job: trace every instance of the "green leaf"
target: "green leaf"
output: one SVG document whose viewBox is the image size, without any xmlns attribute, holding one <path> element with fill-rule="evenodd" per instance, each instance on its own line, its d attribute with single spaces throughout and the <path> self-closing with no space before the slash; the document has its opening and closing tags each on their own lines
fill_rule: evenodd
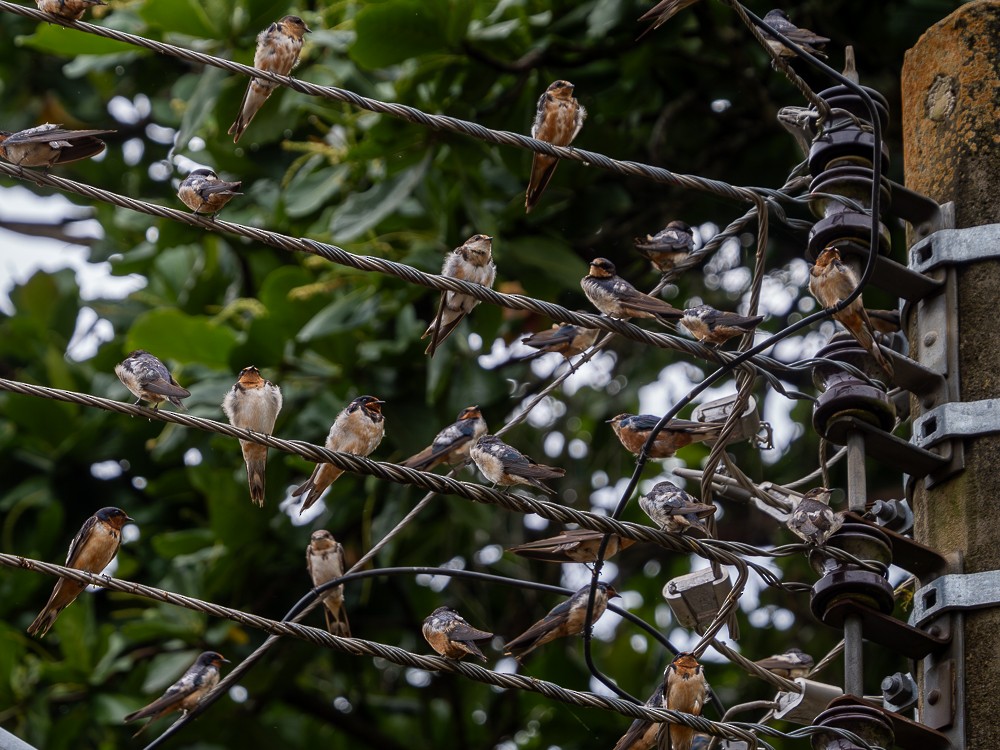
<svg viewBox="0 0 1000 750">
<path fill-rule="evenodd" d="M 344 187 L 346 179 L 350 174 L 350 169 L 346 164 L 315 169 L 301 169 L 292 179 L 283 194 L 285 210 L 289 217 L 296 218 L 308 215 L 321 208 L 337 193 Z"/>
<path fill-rule="evenodd" d="M 217 38 L 220 34 L 218 28 L 206 14 L 203 4 L 192 0 L 146 0 L 140 8 L 139 15 L 152 26 L 160 26 L 166 31 L 206 38 Z"/>
<path fill-rule="evenodd" d="M 198 132 L 205 120 L 212 112 L 217 101 L 221 83 L 227 74 L 221 68 L 207 67 L 198 74 L 196 87 L 189 97 L 184 98 L 184 111 L 179 129 L 176 136 L 174 148 L 181 153 L 186 148 L 192 136 Z M 183 81 L 177 81 L 179 86 Z"/>
<path fill-rule="evenodd" d="M 439 20 L 430 13 L 424 0 L 396 0 L 389 2 L 366 5 L 358 14 L 355 20 L 357 38 L 350 51 L 351 58 L 362 68 L 376 69 L 386 67 L 434 51 L 446 51 L 446 40 Z"/>
<path fill-rule="evenodd" d="M 176 556 L 191 554 L 204 548 L 213 546 L 215 542 L 212 532 L 208 529 L 194 529 L 160 534 L 153 537 L 151 541 L 155 553 L 162 558 L 172 558 Z"/>
<path fill-rule="evenodd" d="M 398 209 L 423 179 L 430 161 L 429 156 L 417 165 L 405 170 L 359 194 L 352 194 L 331 217 L 330 230 L 334 241 L 341 244 L 352 241 L 375 226 Z"/>
<path fill-rule="evenodd" d="M 357 328 L 366 324 L 377 317 L 380 302 L 374 296 L 376 290 L 372 287 L 362 287 L 345 294 L 322 310 L 300 330 L 296 338 L 302 342 L 308 342 L 314 339 Z"/>
<path fill-rule="evenodd" d="M 33 35 L 17 37 L 17 44 L 62 57 L 75 57 L 81 55 L 105 55 L 139 51 L 134 45 L 105 38 L 52 24 L 44 24 L 39 26 Z"/>
<path fill-rule="evenodd" d="M 200 362 L 222 368 L 228 367 L 229 355 L 238 340 L 237 334 L 230 329 L 218 326 L 205 316 L 189 316 L 175 308 L 154 309 L 142 315 L 134 322 L 126 338 L 127 350 L 146 349 L 162 359 L 171 359 L 180 362 Z"/>
</svg>

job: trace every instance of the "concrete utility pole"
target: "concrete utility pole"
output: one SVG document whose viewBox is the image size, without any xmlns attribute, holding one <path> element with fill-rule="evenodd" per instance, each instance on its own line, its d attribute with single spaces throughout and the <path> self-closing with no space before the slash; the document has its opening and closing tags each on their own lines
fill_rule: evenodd
<svg viewBox="0 0 1000 750">
<path fill-rule="evenodd" d="M 906 186 L 940 203 L 955 202 L 955 225 L 958 229 L 1000 223 L 1000 0 L 980 0 L 966 4 L 927 31 L 906 55 L 902 76 L 905 177 Z M 958 550 L 964 561 L 964 574 L 1000 570 L 1000 434 L 964 438 L 964 470 L 929 489 L 918 482 L 914 497 L 916 540 L 947 554 Z M 960 401 L 967 403 L 1000 398 L 1000 245 L 992 257 L 956 265 L 958 320 Z M 1000 607 L 994 606 L 964 613 L 964 696 L 966 748 L 1000 748 Z M 909 330 L 909 337 L 915 354 L 933 341 L 930 331 Z M 914 418 L 938 404 L 914 402 Z M 935 335 L 955 335 L 955 331 L 937 331 Z"/>
</svg>

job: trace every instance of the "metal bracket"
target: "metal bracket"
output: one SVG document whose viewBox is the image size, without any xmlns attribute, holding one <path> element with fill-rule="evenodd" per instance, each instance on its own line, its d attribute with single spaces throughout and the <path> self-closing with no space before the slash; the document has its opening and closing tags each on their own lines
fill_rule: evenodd
<svg viewBox="0 0 1000 750">
<path fill-rule="evenodd" d="M 911 442 L 923 449 L 949 439 L 971 437 L 1000 432 L 1000 399 L 987 399 L 971 402 L 945 403 L 928 411 L 914 419 Z"/>
<path fill-rule="evenodd" d="M 913 607 L 910 617 L 910 623 L 915 627 L 922 627 L 928 622 L 946 612 L 957 610 L 966 610 L 1000 606 L 1000 570 L 969 574 L 949 574 L 937 578 L 921 588 L 914 594 Z"/>
<path fill-rule="evenodd" d="M 793 680 L 802 687 L 802 692 L 779 692 L 776 697 L 778 707 L 775 711 L 774 718 L 783 720 L 802 725 L 812 725 L 816 717 L 825 710 L 833 699 L 843 695 L 843 691 L 838 687 L 805 679 L 800 677 Z"/>
<path fill-rule="evenodd" d="M 1000 257 L 1000 223 L 957 229 L 942 229 L 914 244 L 909 251 L 909 268 L 922 274 L 942 266 L 976 262 Z"/>
</svg>

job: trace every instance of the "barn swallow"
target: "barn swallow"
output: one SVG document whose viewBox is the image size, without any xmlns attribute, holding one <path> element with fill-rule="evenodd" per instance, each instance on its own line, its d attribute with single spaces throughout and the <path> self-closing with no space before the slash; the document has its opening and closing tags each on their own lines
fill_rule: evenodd
<svg viewBox="0 0 1000 750">
<path fill-rule="evenodd" d="M 692 443 L 717 439 L 725 423 L 720 422 L 700 422 L 681 419 L 671 419 L 658 434 L 648 453 L 649 457 L 658 459 L 671 457 L 678 450 Z M 635 455 L 639 455 L 651 431 L 660 420 L 655 415 L 633 415 L 624 413 L 618 415 L 609 421 L 623 446 Z"/>
<path fill-rule="evenodd" d="M 198 704 L 205 694 L 212 690 L 219 682 L 221 664 L 230 662 L 219 653 L 212 651 L 207 651 L 200 654 L 196 660 L 175 683 L 170 686 L 161 697 L 144 707 L 123 717 L 123 724 L 145 718 L 150 719 L 132 736 L 136 736 L 156 720 L 176 711 L 188 712 Z"/>
<path fill-rule="evenodd" d="M 699 0 L 662 0 L 639 18 L 639 22 L 651 22 L 651 25 L 644 30 L 639 36 L 640 39 L 647 34 L 658 28 L 675 15 L 686 8 L 696 3 Z"/>
<path fill-rule="evenodd" d="M 495 485 L 510 486 L 521 484 L 533 486 L 550 495 L 556 495 L 556 491 L 539 481 L 565 476 L 565 469 L 539 464 L 529 457 L 523 454 L 494 435 L 483 435 L 471 446 L 470 456 L 485 477 Z"/>
<path fill-rule="evenodd" d="M 778 676 L 788 679 L 793 679 L 807 676 L 814 665 L 814 658 L 797 648 L 791 648 L 786 651 L 754 662 L 759 666 Z"/>
<path fill-rule="evenodd" d="M 694 248 L 694 237 L 692 228 L 685 222 L 678 220 L 673 220 L 662 230 L 656 234 L 633 240 L 635 249 L 652 263 L 654 268 L 663 274 L 680 272 L 697 264 L 698 259 L 692 255 Z"/>
<path fill-rule="evenodd" d="M 591 587 L 588 583 L 570 597 L 548 612 L 546 616 L 534 624 L 523 633 L 506 644 L 505 654 L 514 656 L 519 662 L 536 648 L 558 638 L 582 633 L 585 625 Z M 595 591 L 592 622 L 596 622 L 605 612 L 609 599 L 620 595 L 613 587 L 604 582 L 597 582 Z"/>
<path fill-rule="evenodd" d="M 716 346 L 720 346 L 730 339 L 753 331 L 763 320 L 765 316 L 743 316 L 727 311 L 720 311 L 708 305 L 700 305 L 692 308 L 685 309 L 679 323 L 687 329 L 698 341 Z"/>
<path fill-rule="evenodd" d="M 626 732 L 617 742 L 612 750 L 656 750 L 658 737 L 663 724 L 636 718 L 631 724 Z M 663 686 L 661 683 L 643 705 L 647 708 L 654 709 L 660 709 L 664 707 L 664 697 Z"/>
<path fill-rule="evenodd" d="M 826 542 L 828 538 L 840 528 L 844 521 L 843 515 L 835 512 L 829 507 L 831 493 L 829 489 L 821 487 L 809 490 L 806 494 L 801 497 L 786 521 L 786 526 L 797 536 L 809 543 L 821 546 Z"/>
<path fill-rule="evenodd" d="M 850 295 L 858 285 L 859 281 L 851 266 L 842 261 L 839 250 L 832 246 L 822 250 L 810 272 L 809 290 L 824 308 L 831 308 Z M 890 378 L 894 375 L 891 364 L 882 353 L 874 337 L 874 329 L 863 304 L 862 297 L 858 296 L 844 309 L 833 315 L 873 357 Z"/>
<path fill-rule="evenodd" d="M 117 553 L 121 543 L 121 529 L 127 523 L 136 523 L 123 510 L 113 507 L 104 507 L 86 520 L 71 542 L 65 565 L 70 568 L 98 574 L 108 566 Z M 88 585 L 65 578 L 59 578 L 45 606 L 27 629 L 28 634 L 43 638 L 54 623 L 61 611 L 71 604 Z"/>
<path fill-rule="evenodd" d="M 422 471 L 429 471 L 438 465 L 445 462 L 451 465 L 462 464 L 469 460 L 469 450 L 473 443 L 488 432 L 488 428 L 478 406 L 471 406 L 462 410 L 458 415 L 456 421 L 439 432 L 435 437 L 430 446 L 404 461 L 399 465 Z"/>
<path fill-rule="evenodd" d="M 460 660 L 467 655 L 473 655 L 484 662 L 488 660 L 474 641 L 490 640 L 494 634 L 473 627 L 454 609 L 447 607 L 438 607 L 423 621 L 422 634 L 429 645 L 439 654 L 451 659 Z"/>
<path fill-rule="evenodd" d="M 329 450 L 348 453 L 359 456 L 366 457 L 376 449 L 384 436 L 385 427 L 381 407 L 385 402 L 366 394 L 355 399 L 339 413 L 330 429 L 324 446 Z M 330 463 L 318 463 L 309 479 L 292 492 L 293 497 L 305 496 L 299 515 L 313 505 L 330 485 L 342 474 L 343 470 Z"/>
<path fill-rule="evenodd" d="M 190 391 L 179 386 L 162 361 L 145 350 L 135 350 L 129 354 L 127 358 L 115 367 L 115 374 L 131 393 L 137 397 L 136 406 L 142 401 L 153 403 L 153 411 L 157 410 L 160 403 L 168 400 L 179 409 L 185 410 L 181 399 L 190 396 Z"/>
<path fill-rule="evenodd" d="M 241 186 L 241 181 L 229 182 L 221 180 L 212 169 L 199 168 L 190 172 L 186 178 L 180 183 L 177 195 L 179 199 L 195 213 L 215 215 L 236 195 L 243 195 L 238 191 Z"/>
<path fill-rule="evenodd" d="M 683 317 L 683 312 L 661 300 L 638 291 L 632 284 L 617 276 L 615 266 L 610 260 L 598 257 L 591 262 L 589 272 L 580 282 L 585 294 L 598 310 L 611 317 L 620 319 L 639 318 L 651 318 L 663 323 Z"/>
<path fill-rule="evenodd" d="M 531 128 L 531 137 L 558 146 L 569 146 L 580 131 L 587 114 L 585 108 L 573 97 L 574 85 L 564 80 L 558 80 L 551 83 L 538 100 L 535 118 Z M 526 213 L 530 213 L 537 203 L 552 177 L 559 162 L 559 158 L 533 152 L 531 172 L 525 200 Z"/>
<path fill-rule="evenodd" d="M 707 686 L 702 667 L 694 655 L 688 652 L 683 652 L 678 654 L 667 668 L 666 673 L 664 691 L 665 695 L 664 708 L 700 716 L 707 696 Z M 669 723 L 661 731 L 669 732 L 669 742 L 665 745 L 673 750 L 691 750 L 696 730 L 680 724 Z"/>
<path fill-rule="evenodd" d="M 257 69 L 283 76 L 288 76 L 297 63 L 303 44 L 304 34 L 311 31 L 302 19 L 293 15 L 287 15 L 273 23 L 258 35 L 253 66 Z M 238 142 L 244 131 L 255 115 L 278 85 L 268 80 L 252 77 L 242 101 L 239 114 L 228 133 L 234 136 L 234 143 Z"/>
<path fill-rule="evenodd" d="M 16 132 L 0 130 L 0 155 L 6 160 L 18 166 L 36 167 L 49 167 L 59 164 L 64 164 L 96 156 L 105 150 L 105 143 L 96 136 L 116 132 L 108 130 L 67 130 L 58 125 L 48 123 L 36 127 Z"/>
<path fill-rule="evenodd" d="M 279 387 L 263 378 L 256 367 L 250 366 L 240 371 L 237 381 L 226 395 L 222 404 L 222 408 L 233 427 L 271 436 L 279 412 L 282 406 L 282 395 Z M 263 507 L 265 498 L 265 474 L 267 454 L 267 447 L 251 441 L 239 440 L 246 464 L 251 500 L 257 505 Z"/>
<path fill-rule="evenodd" d="M 329 531 L 321 529 L 313 532 L 306 553 L 307 568 L 314 586 L 318 587 L 336 578 L 342 577 L 347 570 L 343 546 L 337 542 Z M 333 635 L 350 639 L 351 634 L 344 604 L 343 584 L 328 589 L 323 595 L 327 629 Z"/>
<path fill-rule="evenodd" d="M 764 16 L 763 21 L 774 30 L 783 35 L 809 54 L 825 59 L 827 55 L 821 49 L 831 40 L 804 28 L 800 28 L 791 22 L 786 12 L 780 9 L 773 9 Z M 768 39 L 768 45 L 777 56 L 787 59 L 796 57 L 796 53 L 775 38 L 769 36 L 765 30 L 764 34 Z"/>
<path fill-rule="evenodd" d="M 604 533 L 587 529 L 563 530 L 558 536 L 526 543 L 507 550 L 525 558 L 549 562 L 562 563 L 575 562 L 588 563 L 596 561 L 599 548 L 604 537 Z M 617 552 L 634 544 L 635 540 L 622 537 L 616 534 L 609 534 L 604 560 L 614 556 Z"/>
<path fill-rule="evenodd" d="M 548 330 L 532 334 L 522 339 L 522 343 L 537 350 L 541 353 L 555 352 L 561 354 L 567 361 L 574 356 L 582 353 L 593 346 L 599 333 L 598 329 L 586 328 L 570 324 L 555 324 Z"/>
<path fill-rule="evenodd" d="M 702 503 L 669 481 L 658 482 L 647 494 L 640 497 L 639 504 L 642 509 L 662 530 L 675 533 L 691 532 L 693 536 L 704 538 L 712 536 L 704 520 L 714 515 L 716 511 L 716 506 Z"/>
<path fill-rule="evenodd" d="M 39 10 L 54 15 L 71 20 L 80 20 L 88 8 L 100 5 L 108 5 L 102 0 L 36 0 L 36 4 Z"/>
<path fill-rule="evenodd" d="M 496 267 L 492 259 L 492 237 L 476 234 L 446 256 L 441 275 L 481 285 L 492 288 L 496 275 Z M 435 319 L 423 334 L 422 339 L 431 336 L 431 340 L 424 353 L 433 356 L 437 348 L 454 330 L 465 316 L 479 304 L 479 300 L 467 295 L 446 290 L 441 296 Z"/>
</svg>

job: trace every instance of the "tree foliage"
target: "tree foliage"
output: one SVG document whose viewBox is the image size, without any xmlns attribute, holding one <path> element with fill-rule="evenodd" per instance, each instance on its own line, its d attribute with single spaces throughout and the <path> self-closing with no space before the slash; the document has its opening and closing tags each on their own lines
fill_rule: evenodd
<svg viewBox="0 0 1000 750">
<path fill-rule="evenodd" d="M 44 122 L 114 129 L 105 157 L 58 168 L 61 175 L 172 207 L 178 179 L 197 163 L 243 183 L 245 193 L 224 210 L 225 219 L 316 239 L 437 273 L 444 254 L 474 232 L 494 235 L 499 288 L 589 310 L 578 284 L 590 257 L 605 255 L 637 286 L 650 288 L 657 279 L 630 243 L 675 218 L 724 226 L 748 207 L 567 162 L 530 216 L 522 208 L 530 155 L 278 89 L 235 147 L 226 134 L 248 80 L 83 33 L 6 14 L 0 32 L 0 127 L 14 131 Z M 386 399 L 387 436 L 374 457 L 398 461 L 422 448 L 463 407 L 477 403 L 495 429 L 548 380 L 560 358 L 503 365 L 506 345 L 551 321 L 482 304 L 431 361 L 418 338 L 435 311 L 437 294 L 405 283 L 72 197 L 100 224 L 89 257 L 120 277 L 138 274 L 143 287 L 124 298 L 84 297 L 71 270 L 39 271 L 11 290 L 11 313 L 0 315 L 0 376 L 125 400 L 113 366 L 135 347 L 154 351 L 193 394 L 186 402 L 195 415 L 221 419 L 220 401 L 242 367 L 253 363 L 284 390 L 276 434 L 321 443 L 336 413 L 357 394 Z M 741 185 L 780 186 L 800 155 L 773 117 L 780 106 L 802 103 L 723 4 L 705 0 L 638 42 L 637 17 L 650 6 L 637 0 L 391 0 L 290 6 L 270 0 L 118 0 L 96 12 L 97 23 L 250 63 L 257 31 L 287 12 L 299 12 L 313 29 L 295 76 L 501 129 L 527 133 L 538 95 L 555 78 L 570 79 L 589 114 L 576 146 Z M 101 506 L 118 505 L 139 521 L 139 536 L 122 547 L 116 575 L 278 619 L 310 586 L 302 556 L 312 528 L 330 528 L 355 560 L 419 499 L 417 490 L 349 475 L 334 484 L 321 515 L 302 526 L 278 505 L 312 468 L 307 461 L 271 451 L 266 508 L 250 505 L 239 444 L 233 439 L 26 396 L 0 393 L 0 498 L 2 551 L 59 562 L 81 522 Z M 470 747 L 611 747 L 629 722 L 621 717 L 286 642 L 244 680 L 245 694 L 223 699 L 179 741 L 191 747 Z M 0 722 L 40 748 L 125 747 L 121 717 L 158 694 L 206 647 L 239 661 L 260 644 L 263 635 L 230 622 L 121 594 L 86 594 L 63 613 L 46 641 L 35 642 L 23 633 L 53 586 L 49 577 L 6 569 L 0 576 Z M 703 364 L 620 339 L 508 436 L 510 442 L 538 460 L 566 467 L 559 500 L 583 509 L 608 508 L 635 465 L 603 421 L 623 411 L 664 410 L 707 372 Z M 346 599 L 354 634 L 422 652 L 421 619 L 442 603 L 457 607 L 471 623 L 511 638 L 558 601 L 535 591 L 396 576 L 350 585 Z M 377 557 L 377 565 L 453 565 L 531 580 L 581 582 L 583 574 L 500 554 L 501 548 L 559 530 L 456 498 L 442 496 Z M 881 90 L 898 111 L 898 75 L 904 49 L 958 3 L 946 0 L 804 1 L 789 9 L 796 22 L 833 37 L 833 65 L 842 65 L 842 45 L 855 44 L 863 82 Z M 794 643 L 820 656 L 837 638 L 810 617 L 807 599 L 766 590 L 745 600 L 743 653 L 758 659 Z M 636 545 L 608 567 L 628 607 L 684 643 L 659 594 L 666 579 L 689 571 L 693 561 Z M 815 467 L 817 446 L 806 403 L 788 410 L 772 394 L 767 407 L 796 421 L 775 453 L 762 457 L 747 445 L 733 449 L 738 463 L 756 480 L 791 481 Z M 644 698 L 658 682 L 670 655 L 622 622 L 595 644 L 597 663 L 631 693 Z M 805 237 L 777 226 L 768 253 L 770 332 L 799 315 Z M 733 310 L 747 289 L 753 247 L 721 254 L 671 290 L 678 305 L 695 298 Z M 577 639 L 543 647 L 524 670 L 579 690 L 592 687 Z M 761 545 L 791 540 L 787 532 L 743 507 L 725 504 L 720 535 Z M 725 665 L 708 665 L 708 679 L 726 704 L 770 696 L 770 689 Z M 105 322 L 91 331 L 92 356 L 66 356 L 85 307 Z M 691 446 L 675 461 L 648 467 L 646 481 L 677 465 L 697 466 L 707 452 Z M 787 579 L 812 581 L 804 559 L 782 564 Z M 869 486 L 895 492 L 898 476 L 872 473 Z M 829 324 L 799 343 L 813 350 L 833 329 Z M 888 132 L 898 179 L 899 125 Z M 30 241 L 7 235 L 17 253 L 32 253 Z M 5 180 L 0 190 L 50 191 Z"/>
</svg>

